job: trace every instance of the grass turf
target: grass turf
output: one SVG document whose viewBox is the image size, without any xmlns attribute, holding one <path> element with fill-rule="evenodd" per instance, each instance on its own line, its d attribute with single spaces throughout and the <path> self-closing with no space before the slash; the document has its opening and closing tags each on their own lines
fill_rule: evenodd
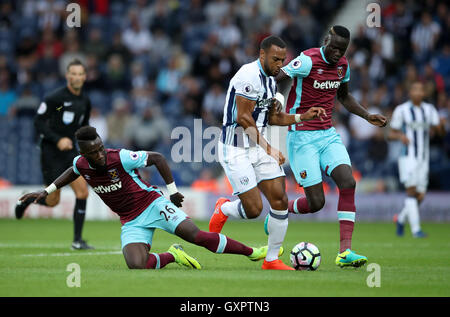
<svg viewBox="0 0 450 317">
<path fill-rule="evenodd" d="M 308 241 L 318 245 L 322 255 L 322 263 L 317 271 L 264 271 L 260 269 L 261 262 L 252 262 L 244 257 L 236 255 L 218 255 L 184 241 L 160 230 L 155 231 L 152 252 L 165 252 L 172 243 L 181 243 L 187 252 L 198 259 L 203 266 L 202 270 L 197 271 L 171 264 L 160 270 L 128 270 L 120 250 L 120 222 L 85 222 L 84 237 L 97 249 L 86 251 L 71 251 L 70 246 L 74 224 L 68 220 L 36 219 L 0 219 L 0 296 L 94 296 L 209 297 L 214 296 L 257 297 L 350 296 L 450 296 L 450 224 L 423 224 L 423 230 L 430 234 L 427 239 L 413 239 L 407 227 L 404 238 L 395 237 L 395 226 L 390 223 L 356 223 L 352 247 L 356 252 L 367 256 L 370 263 L 380 264 L 381 287 L 368 288 L 366 281 L 370 274 L 366 267 L 341 269 L 334 264 L 339 242 L 339 229 L 337 223 L 329 223 L 290 221 L 284 245 L 286 251 L 282 257 L 284 263 L 289 263 L 289 251 L 297 242 Z M 225 225 L 223 233 L 250 246 L 259 246 L 267 243 L 262 221 L 229 222 Z M 66 280 L 70 273 L 66 269 L 69 263 L 78 263 L 81 269 L 81 287 L 67 287 Z M 195 221 L 201 229 L 207 230 L 207 222 Z"/>
</svg>

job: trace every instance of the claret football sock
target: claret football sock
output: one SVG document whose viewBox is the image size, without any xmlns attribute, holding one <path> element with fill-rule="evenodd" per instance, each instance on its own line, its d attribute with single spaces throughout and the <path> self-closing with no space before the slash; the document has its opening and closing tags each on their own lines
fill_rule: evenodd
<svg viewBox="0 0 450 317">
<path fill-rule="evenodd" d="M 202 246 L 214 253 L 241 254 L 247 256 L 253 253 L 253 249 L 220 233 L 211 232 L 199 231 L 196 236 L 194 242 L 197 245 Z"/>
<path fill-rule="evenodd" d="M 146 264 L 146 269 L 160 269 L 166 266 L 166 265 L 175 261 L 174 255 L 168 252 L 167 252 L 159 254 L 155 253 L 150 253 Z"/>
<path fill-rule="evenodd" d="M 300 197 L 296 199 L 289 201 L 288 206 L 288 210 L 290 213 L 301 214 L 306 214 L 310 212 L 310 211 L 307 199 L 306 197 Z"/>
<path fill-rule="evenodd" d="M 337 211 L 340 228 L 340 252 L 343 252 L 348 249 L 351 249 L 352 238 L 353 228 L 354 230 L 355 214 L 356 209 L 355 207 L 354 200 L 355 188 L 349 188 L 347 189 L 339 189 L 338 212 Z"/>
</svg>

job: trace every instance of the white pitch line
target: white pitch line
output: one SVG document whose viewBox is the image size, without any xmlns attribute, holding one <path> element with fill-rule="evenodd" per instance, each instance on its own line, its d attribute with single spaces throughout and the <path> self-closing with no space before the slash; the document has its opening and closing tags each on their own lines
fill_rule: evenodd
<svg viewBox="0 0 450 317">
<path fill-rule="evenodd" d="M 60 257 L 67 256 L 74 256 L 93 255 L 105 255 L 118 254 L 122 254 L 122 252 L 120 251 L 116 251 L 96 252 L 91 252 L 75 251 L 72 253 L 67 252 L 65 253 L 49 253 L 27 254 L 23 254 L 20 256 L 33 257 L 52 256 Z"/>
</svg>

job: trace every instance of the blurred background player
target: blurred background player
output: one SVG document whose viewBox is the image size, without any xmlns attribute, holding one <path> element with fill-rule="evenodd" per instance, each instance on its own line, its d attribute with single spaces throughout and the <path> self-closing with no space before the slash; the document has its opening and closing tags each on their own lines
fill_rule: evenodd
<svg viewBox="0 0 450 317">
<path fill-rule="evenodd" d="M 404 202 L 404 206 L 400 213 L 396 215 L 397 235 L 404 236 L 404 225 L 407 219 L 409 220 L 411 231 L 414 237 L 419 238 L 427 237 L 421 229 L 420 222 L 419 207 L 425 196 L 428 184 L 428 180 L 430 151 L 429 146 L 430 136 L 434 133 L 438 135 L 443 136 L 445 132 L 444 126 L 435 107 L 431 103 L 424 102 L 425 92 L 423 82 L 417 81 L 411 84 L 409 95 L 411 99 L 397 106 L 394 110 L 390 124 L 391 129 L 388 138 L 391 140 L 397 140 L 402 142 L 404 146 L 402 154 L 398 159 L 399 181 L 404 184 L 407 195 Z"/>
<path fill-rule="evenodd" d="M 219 233 L 201 231 L 180 208 L 185 197 L 177 189 L 170 169 L 163 155 L 157 152 L 139 151 L 135 152 L 123 149 L 105 149 L 103 142 L 94 127 L 86 126 L 79 129 L 75 134 L 80 150 L 80 155 L 73 160 L 73 165 L 65 170 L 59 177 L 44 190 L 24 195 L 20 200 L 40 200 L 70 183 L 82 176 L 99 196 L 120 218 L 122 224 L 121 231 L 122 250 L 127 266 L 131 269 L 159 269 L 173 262 L 195 269 L 201 269 L 200 263 L 194 258 L 188 255 L 179 244 L 173 244 L 166 253 L 150 253 L 154 231 L 158 228 L 174 234 L 191 243 L 204 247 L 212 252 L 244 255 L 253 262 L 265 258 L 267 247 L 254 248 L 248 247 Z M 166 199 L 158 188 L 142 180 L 138 168 L 155 165 L 158 171 L 166 183 L 170 201 Z"/>
<path fill-rule="evenodd" d="M 323 112 L 317 107 L 302 115 L 289 115 L 274 111 L 273 104 L 276 93 L 276 84 L 273 76 L 277 75 L 286 57 L 286 45 L 278 36 L 268 36 L 261 42 L 259 58 L 251 63 L 243 65 L 230 82 L 224 109 L 222 134 L 218 145 L 219 160 L 233 188 L 233 194 L 240 198 L 230 202 L 228 198 L 221 198 L 217 201 L 215 210 L 210 220 L 209 230 L 213 232 L 220 232 L 229 216 L 240 219 L 249 219 L 259 217 L 263 207 L 260 191 L 264 194 L 270 205 L 266 231 L 269 235 L 267 256 L 262 266 L 262 269 L 293 270 L 277 258 L 288 226 L 288 200 L 285 190 L 285 173 L 281 166 L 285 160 L 283 154 L 269 144 L 265 137 L 267 124 L 280 125 L 288 125 L 317 117 Z"/>
<path fill-rule="evenodd" d="M 87 95 L 83 93 L 83 85 L 86 79 L 86 72 L 85 67 L 79 60 L 75 59 L 68 64 L 66 72 L 67 85 L 47 95 L 39 107 L 35 119 L 35 127 L 40 139 L 41 161 L 41 167 L 44 183 L 49 185 L 64 171 L 72 165 L 72 161 L 78 154 L 75 144 L 75 131 L 81 127 L 89 124 L 91 103 Z M 73 181 L 70 185 L 75 194 L 76 198 L 73 216 L 74 226 L 74 238 L 72 244 L 72 249 L 93 249 L 82 238 L 82 231 L 84 223 L 88 193 L 87 183 L 80 177 Z M 38 201 L 39 204 L 50 207 L 56 206 L 60 200 L 60 190 L 57 190 L 43 199 Z M 27 207 L 32 203 L 33 199 L 17 202 L 15 209 L 16 218 L 21 220 Z"/>
<path fill-rule="evenodd" d="M 350 32 L 344 26 L 332 26 L 325 40 L 325 45 L 319 48 L 312 48 L 304 51 L 283 68 L 276 78 L 281 91 L 285 92 L 289 89 L 289 94 L 285 111 L 293 115 L 303 113 L 313 106 L 323 106 L 326 111 L 327 117 L 323 120 L 316 119 L 306 122 L 297 123 L 290 126 L 287 138 L 287 146 L 291 168 L 297 181 L 304 189 L 306 197 L 301 197 L 289 202 L 289 212 L 302 214 L 314 213 L 322 209 L 325 203 L 321 169 L 334 180 L 339 190 L 338 213 L 340 228 L 340 249 L 335 263 L 340 266 L 361 266 L 367 262 L 367 257 L 356 254 L 351 249 L 351 244 L 356 210 L 354 201 L 356 182 L 353 177 L 350 159 L 345 147 L 331 122 L 335 96 L 348 111 L 363 118 L 373 125 L 383 127 L 386 123 L 386 118 L 378 114 L 371 114 L 355 100 L 348 90 L 348 83 L 350 79 L 350 68 L 347 60 L 344 55 L 350 42 Z"/>
</svg>

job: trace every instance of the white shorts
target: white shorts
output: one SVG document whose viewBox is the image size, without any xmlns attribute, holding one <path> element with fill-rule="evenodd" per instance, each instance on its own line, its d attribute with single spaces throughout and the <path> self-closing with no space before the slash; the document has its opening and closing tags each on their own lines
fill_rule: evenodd
<svg viewBox="0 0 450 317">
<path fill-rule="evenodd" d="M 419 160 L 405 156 L 399 158 L 398 162 L 400 182 L 404 184 L 405 188 L 412 187 L 416 187 L 416 191 L 421 193 L 425 193 L 427 189 L 428 183 L 428 179 L 429 165 L 427 161 Z"/>
<path fill-rule="evenodd" d="M 264 180 L 274 179 L 280 177 L 285 176 L 284 170 L 273 157 L 267 154 L 260 146 L 245 148 L 226 145 L 219 141 L 218 144 L 218 153 L 219 161 L 224 169 L 233 189 L 233 195 L 238 195 L 244 193 L 257 186 L 258 183 Z"/>
</svg>

